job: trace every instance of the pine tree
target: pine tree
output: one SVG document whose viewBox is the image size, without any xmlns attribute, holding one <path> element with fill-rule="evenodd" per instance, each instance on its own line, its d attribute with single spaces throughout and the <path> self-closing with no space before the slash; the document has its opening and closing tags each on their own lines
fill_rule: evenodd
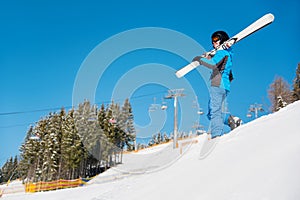
<svg viewBox="0 0 300 200">
<path fill-rule="evenodd" d="M 148 146 L 152 146 L 156 144 L 157 144 L 157 138 L 155 134 L 153 134 L 152 137 L 153 138 L 149 141 Z"/>
<path fill-rule="evenodd" d="M 161 144 L 163 139 L 162 138 L 160 131 L 157 135 L 157 144 Z"/>
<path fill-rule="evenodd" d="M 91 151 L 96 141 L 95 142 L 96 135 L 95 137 L 97 126 L 97 111 L 95 106 L 92 107 L 89 101 L 85 101 L 84 103 L 80 104 L 78 110 L 74 113 L 75 117 L 75 124 L 83 143 L 87 149 Z"/>
<path fill-rule="evenodd" d="M 78 131 L 75 122 L 74 113 L 74 109 L 73 109 L 68 112 L 68 113 L 66 117 L 66 123 L 64 129 L 61 145 L 61 150 L 63 161 L 61 164 L 63 169 L 62 172 L 64 176 L 63 177 L 67 179 L 73 179 L 77 177 L 75 174 L 76 170 L 80 167 L 80 164 L 85 157 L 85 153 L 81 140 L 80 136 L 78 135 Z"/>
<path fill-rule="evenodd" d="M 20 160 L 19 167 L 20 177 L 24 179 L 28 176 L 29 169 L 31 164 L 31 163 L 35 162 L 33 160 L 34 158 L 30 156 L 29 151 L 28 153 L 29 146 L 33 146 L 32 145 L 28 143 L 30 143 L 30 139 L 33 135 L 34 126 L 30 126 L 29 130 L 27 132 L 24 143 L 21 145 L 20 150 Z"/>
<path fill-rule="evenodd" d="M 115 140 L 114 142 L 114 130 L 116 121 L 113 115 L 113 111 L 114 103 L 113 101 L 108 108 L 107 108 L 104 127 L 105 134 L 109 140 L 111 144 L 114 144 Z"/>
<path fill-rule="evenodd" d="M 296 76 L 293 83 L 293 101 L 295 101 L 300 100 L 300 63 L 298 63 L 298 66 L 296 70 Z"/>
<path fill-rule="evenodd" d="M 33 150 L 35 151 L 35 153 L 31 155 L 35 155 L 34 161 L 34 165 L 30 168 L 34 167 L 35 171 L 34 177 L 28 176 L 28 178 L 32 179 L 33 177 L 33 181 L 46 181 L 47 179 L 47 175 L 46 171 L 47 167 L 45 167 L 46 163 L 45 164 L 46 156 L 45 157 L 47 151 L 48 153 L 47 145 L 48 141 L 47 140 L 49 133 L 49 129 L 52 125 L 51 124 L 51 119 L 52 113 L 51 113 L 43 119 L 40 120 L 36 125 L 34 129 L 34 135 L 36 139 L 32 139 L 29 141 L 34 144 L 33 148 L 29 148 L 29 152 Z"/>
<path fill-rule="evenodd" d="M 37 176 L 43 175 L 43 181 L 51 181 L 56 179 L 55 175 L 57 171 L 58 167 L 57 159 L 58 153 L 56 147 L 58 141 L 57 140 L 57 133 L 59 130 L 59 122 L 57 114 L 51 114 L 49 120 L 49 126 L 46 133 L 44 138 L 45 140 L 45 147 L 42 160 L 42 171 L 37 168 Z"/>
<path fill-rule="evenodd" d="M 110 108 L 112 112 L 112 117 L 110 120 L 111 125 L 113 128 L 112 133 L 113 143 L 117 148 L 122 149 L 124 148 L 125 142 L 125 121 L 123 115 L 123 113 L 121 112 L 119 104 L 116 104 L 112 103 Z"/>
<path fill-rule="evenodd" d="M 57 180 L 63 177 L 64 173 L 65 165 L 64 155 L 65 153 L 63 147 L 64 140 L 67 135 L 68 135 L 67 131 L 66 112 L 64 108 L 61 108 L 60 112 L 58 115 L 59 124 L 58 125 L 58 130 L 56 133 L 57 137 L 56 146 L 55 146 L 57 151 L 56 156 L 57 168 L 58 166 L 57 172 L 55 175 Z"/>
<path fill-rule="evenodd" d="M 41 163 L 43 162 L 39 162 L 43 154 L 39 154 L 44 151 L 42 150 L 41 149 L 40 145 L 41 147 L 40 139 L 39 139 L 43 134 L 45 130 L 45 126 L 47 123 L 45 119 L 43 119 L 39 121 L 35 127 L 31 126 L 28 131 L 24 142 L 21 146 L 20 149 L 20 160 L 18 169 L 21 177 L 24 179 L 27 178 L 28 180 L 32 180 L 39 177 L 38 173 L 39 174 L 41 174 Z"/>
<path fill-rule="evenodd" d="M 106 119 L 106 113 L 104 104 L 102 104 L 100 110 L 98 112 L 98 123 L 101 129 L 103 130 L 104 128 L 104 123 Z"/>
<path fill-rule="evenodd" d="M 108 137 L 109 135 L 109 128 L 111 124 L 109 124 L 113 122 L 110 117 L 109 115 L 107 118 L 107 111 L 104 105 L 105 104 L 102 104 L 100 109 L 98 112 L 98 120 L 99 132 L 101 131 L 99 146 L 100 148 L 99 160 L 101 160 L 107 163 L 108 163 L 109 151 L 110 146 L 112 146 L 112 145 Z"/>
<path fill-rule="evenodd" d="M 274 112 L 278 110 L 278 97 L 281 96 L 283 101 L 287 103 L 288 104 L 290 104 L 292 100 L 291 95 L 290 87 L 288 83 L 281 77 L 276 77 L 274 81 L 270 86 L 268 92 L 270 101 L 272 105 L 271 109 Z"/>
<path fill-rule="evenodd" d="M 19 178 L 18 167 L 18 159 L 16 155 L 13 159 L 13 157 L 10 157 L 0 170 L 0 183 L 3 182 L 7 182 L 15 180 L 18 178 Z"/>
<path fill-rule="evenodd" d="M 0 184 L 3 183 L 3 175 L 1 167 L 0 170 Z"/>
<path fill-rule="evenodd" d="M 133 144 L 132 143 L 136 138 L 136 133 L 134 125 L 134 118 L 132 109 L 131 105 L 129 101 L 129 99 L 126 99 L 122 108 L 122 112 L 124 120 L 124 124 L 125 138 L 125 143 L 128 147 L 128 149 L 132 149 Z"/>
<path fill-rule="evenodd" d="M 7 160 L 5 164 L 3 166 L 1 170 L 2 172 L 2 176 L 3 182 L 5 182 L 9 181 L 13 168 L 13 159 L 11 156 L 11 158 Z"/>
<path fill-rule="evenodd" d="M 35 179 L 36 181 L 40 180 L 47 181 L 55 180 L 59 177 L 62 157 L 61 156 L 61 143 L 65 118 L 65 112 L 63 107 L 60 112 L 52 114 L 51 112 L 47 118 L 38 122 L 36 129 L 37 133 L 40 137 L 40 140 L 38 141 L 39 147 L 36 164 L 36 175 Z"/>
<path fill-rule="evenodd" d="M 285 107 L 286 105 L 287 107 L 287 104 L 283 99 L 281 95 L 280 94 L 277 98 L 277 106 L 276 111 L 279 111 L 280 109 Z"/>
<path fill-rule="evenodd" d="M 168 134 L 164 133 L 163 138 L 164 138 L 164 142 L 169 142 L 170 140 L 170 138 L 166 135 Z"/>
<path fill-rule="evenodd" d="M 13 171 L 11 176 L 11 180 L 15 180 L 19 178 L 20 178 L 18 167 L 18 163 L 19 165 L 18 161 L 18 157 L 16 155 L 13 162 Z"/>
<path fill-rule="evenodd" d="M 105 148 L 106 148 L 107 140 L 105 140 L 104 132 L 109 130 L 105 123 L 106 119 L 100 123 L 97 115 L 98 111 L 96 106 L 91 106 L 90 101 L 86 101 L 79 105 L 78 109 L 75 113 L 75 120 L 77 129 L 80 136 L 83 144 L 88 153 L 86 157 L 85 166 L 88 169 L 86 173 L 90 176 L 96 175 L 97 168 L 101 165 L 102 160 L 108 163 L 108 158 L 106 158 L 108 153 Z"/>
</svg>

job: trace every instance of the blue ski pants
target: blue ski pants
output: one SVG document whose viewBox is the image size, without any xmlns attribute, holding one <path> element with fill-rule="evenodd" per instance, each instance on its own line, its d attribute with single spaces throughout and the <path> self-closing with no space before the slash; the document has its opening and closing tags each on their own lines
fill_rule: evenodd
<svg viewBox="0 0 300 200">
<path fill-rule="evenodd" d="M 222 88 L 212 86 L 210 89 L 210 95 L 208 112 L 207 116 L 210 121 L 210 126 L 209 131 L 211 134 L 212 138 L 223 135 L 224 124 L 228 125 L 228 117 L 231 115 L 227 112 L 223 112 L 222 107 L 225 106 L 225 102 L 226 98 L 229 93 L 230 92 Z"/>
</svg>

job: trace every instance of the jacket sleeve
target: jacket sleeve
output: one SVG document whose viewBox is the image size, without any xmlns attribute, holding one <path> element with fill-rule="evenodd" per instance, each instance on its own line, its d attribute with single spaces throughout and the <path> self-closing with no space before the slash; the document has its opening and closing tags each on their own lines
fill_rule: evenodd
<svg viewBox="0 0 300 200">
<path fill-rule="evenodd" d="M 225 70 L 226 64 L 227 66 L 228 59 L 230 55 L 226 52 L 222 50 L 218 51 L 217 51 L 215 55 L 210 59 L 205 58 L 201 58 L 199 61 L 200 64 L 212 70 L 211 72 L 211 76 L 210 78 L 212 87 L 213 86 L 219 87 L 222 85 L 223 88 L 224 86 L 225 88 L 224 83 L 228 81 L 223 82 L 225 81 L 223 80 L 227 80 L 227 77 L 222 75 Z M 225 86 L 227 87 L 225 89 L 229 90 L 229 87 Z"/>
<path fill-rule="evenodd" d="M 200 59 L 199 63 L 204 66 L 208 68 L 213 69 L 213 70 L 218 68 L 220 72 L 221 71 L 224 70 L 228 57 L 229 56 L 225 54 L 218 51 L 212 59 L 202 58 Z"/>
</svg>

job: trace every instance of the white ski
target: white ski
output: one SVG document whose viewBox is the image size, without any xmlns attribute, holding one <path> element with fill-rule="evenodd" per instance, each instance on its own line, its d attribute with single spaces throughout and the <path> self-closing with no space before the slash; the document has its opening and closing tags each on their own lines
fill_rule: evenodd
<svg viewBox="0 0 300 200">
<path fill-rule="evenodd" d="M 259 30 L 270 24 L 274 21 L 274 15 L 270 13 L 269 13 L 260 18 L 256 21 L 251 24 L 240 32 L 234 36 L 215 49 L 203 54 L 202 56 L 205 57 L 208 55 L 213 55 L 215 54 L 217 50 L 226 49 L 230 47 L 234 44 L 250 35 Z M 193 62 L 184 67 L 176 72 L 176 76 L 179 78 L 183 77 L 186 74 L 198 66 L 199 66 L 199 62 L 197 61 L 193 61 Z"/>
</svg>

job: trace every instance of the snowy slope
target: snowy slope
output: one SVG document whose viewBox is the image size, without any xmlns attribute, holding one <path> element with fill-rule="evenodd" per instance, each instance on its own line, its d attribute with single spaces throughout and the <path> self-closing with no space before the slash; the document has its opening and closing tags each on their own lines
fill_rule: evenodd
<svg viewBox="0 0 300 200">
<path fill-rule="evenodd" d="M 173 151 L 171 143 L 160 146 L 134 154 L 129 154 L 124 157 L 125 163 L 98 176 L 85 187 L 43 193 L 4 195 L 2 199 L 47 200 L 74 199 L 103 200 L 107 199 L 116 200 L 130 200 L 141 199 L 145 200 L 162 199 L 210 199 L 214 200 L 225 199 L 233 200 L 238 199 L 246 200 L 261 199 L 286 199 L 293 200 L 300 199 L 300 125 L 300 102 L 296 102 L 274 114 L 262 117 L 241 127 L 222 137 L 213 152 L 205 159 L 199 161 L 198 156 L 205 137 L 201 136 L 195 139 L 190 139 L 192 145 L 183 145 L 182 153 L 179 148 Z"/>
</svg>

